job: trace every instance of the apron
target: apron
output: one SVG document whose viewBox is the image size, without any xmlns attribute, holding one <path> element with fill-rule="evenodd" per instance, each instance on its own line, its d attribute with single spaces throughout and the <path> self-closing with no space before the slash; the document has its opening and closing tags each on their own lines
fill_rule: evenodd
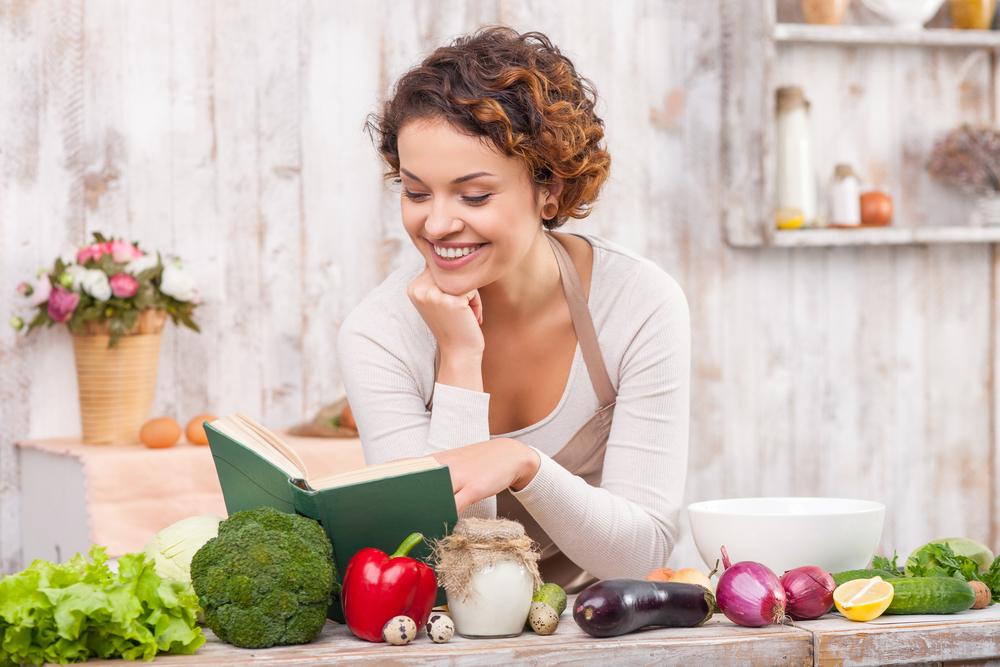
<svg viewBox="0 0 1000 667">
<path fill-rule="evenodd" d="M 599 403 L 597 411 L 581 426 L 564 446 L 551 458 L 571 473 L 582 478 L 589 484 L 596 487 L 601 483 L 604 458 L 616 401 L 616 394 L 601 354 L 596 333 L 579 277 L 574 265 L 563 245 L 552 234 L 546 233 L 556 258 L 572 322 L 591 382 Z M 497 495 L 497 517 L 520 521 L 528 535 L 536 542 L 541 554 L 539 567 L 543 581 L 557 583 L 569 593 L 578 592 L 596 580 L 564 555 L 523 506 L 508 489 Z M 439 359 L 436 352 L 435 367 L 435 379 Z"/>
</svg>

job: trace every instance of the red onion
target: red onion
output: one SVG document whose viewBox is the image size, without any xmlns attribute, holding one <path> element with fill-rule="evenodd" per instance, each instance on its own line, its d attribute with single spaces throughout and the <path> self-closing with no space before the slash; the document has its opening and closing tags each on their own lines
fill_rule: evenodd
<svg viewBox="0 0 1000 667">
<path fill-rule="evenodd" d="M 716 589 L 716 598 L 718 606 L 728 619 L 739 625 L 747 627 L 760 627 L 775 623 L 782 623 L 788 621 L 785 614 L 786 602 L 786 595 L 779 579 L 772 571 L 761 563 L 746 561 L 731 564 L 724 545 L 721 550 L 725 569 L 718 582 Z"/>
<path fill-rule="evenodd" d="M 833 606 L 833 593 L 836 587 L 832 576 L 824 570 L 816 566 L 803 566 L 786 571 L 780 580 L 786 594 L 788 614 L 795 620 L 810 620 L 819 618 L 828 612 Z"/>
</svg>

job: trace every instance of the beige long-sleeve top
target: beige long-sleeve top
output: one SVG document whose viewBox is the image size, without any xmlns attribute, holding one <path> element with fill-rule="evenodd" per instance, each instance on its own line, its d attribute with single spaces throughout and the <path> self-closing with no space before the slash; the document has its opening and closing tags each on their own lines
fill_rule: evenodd
<svg viewBox="0 0 1000 667">
<path fill-rule="evenodd" d="M 557 545 L 575 563 L 598 578 L 645 576 L 652 568 L 664 566 L 676 542 L 688 457 L 690 354 L 690 320 L 686 298 L 676 281 L 652 262 L 598 236 L 581 234 L 594 248 L 589 305 L 605 362 L 618 396 L 606 452 L 601 487 L 593 487 L 550 459 L 599 407 L 578 345 L 563 395 L 554 410 L 538 423 L 511 433 L 489 434 L 488 417 L 490 394 L 434 383 L 435 338 L 407 297 L 406 285 L 424 269 L 422 258 L 395 271 L 359 304 L 342 325 L 338 338 L 338 354 L 348 398 L 355 416 L 368 464 L 425 455 L 498 437 L 514 438 L 538 450 L 542 464 L 533 480 L 515 495 Z M 467 514 L 496 515 L 495 497 L 471 507 Z M 425 409 L 433 388 L 433 410 Z"/>
</svg>

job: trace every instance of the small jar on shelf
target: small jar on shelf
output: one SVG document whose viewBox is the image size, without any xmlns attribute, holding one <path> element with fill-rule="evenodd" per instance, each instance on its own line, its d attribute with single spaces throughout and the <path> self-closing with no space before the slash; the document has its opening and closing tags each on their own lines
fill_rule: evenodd
<svg viewBox="0 0 1000 667">
<path fill-rule="evenodd" d="M 839 25 L 842 21 L 851 0 L 801 0 L 801 9 L 804 17 L 807 23 L 821 25 Z"/>
<path fill-rule="evenodd" d="M 838 164 L 835 168 L 829 194 L 829 225 L 833 227 L 854 228 L 861 226 L 860 181 L 849 164 Z"/>
<path fill-rule="evenodd" d="M 997 8 L 997 0 L 949 0 L 949 7 L 953 28 L 987 30 L 991 28 Z"/>
</svg>

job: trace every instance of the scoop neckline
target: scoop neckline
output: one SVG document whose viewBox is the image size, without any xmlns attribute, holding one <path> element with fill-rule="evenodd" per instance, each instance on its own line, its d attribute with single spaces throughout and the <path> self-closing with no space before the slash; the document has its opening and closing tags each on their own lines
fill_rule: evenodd
<svg viewBox="0 0 1000 667">
<path fill-rule="evenodd" d="M 543 427 L 553 420 L 561 411 L 567 402 L 578 372 L 578 367 L 582 360 L 582 349 L 577 339 L 572 364 L 563 391 L 557 404 L 548 414 L 538 421 L 513 431 L 497 434 L 490 434 L 490 439 L 501 438 L 513 438 L 533 431 Z M 590 310 L 590 306 L 595 289 L 594 277 L 597 272 L 598 258 L 598 246 L 588 237 L 578 233 L 566 232 L 566 234 L 578 236 L 588 242 L 592 249 L 592 261 L 590 283 L 587 295 L 588 313 Z"/>
<path fill-rule="evenodd" d="M 570 371 L 560 399 L 556 406 L 545 416 L 540 420 L 534 423 L 513 431 L 497 434 L 490 434 L 490 439 L 501 438 L 509 438 L 516 437 L 535 430 L 541 428 L 554 419 L 562 409 L 568 400 L 571 388 L 577 376 L 579 363 L 582 358 L 582 351 L 578 342 L 575 349 Z"/>
</svg>

